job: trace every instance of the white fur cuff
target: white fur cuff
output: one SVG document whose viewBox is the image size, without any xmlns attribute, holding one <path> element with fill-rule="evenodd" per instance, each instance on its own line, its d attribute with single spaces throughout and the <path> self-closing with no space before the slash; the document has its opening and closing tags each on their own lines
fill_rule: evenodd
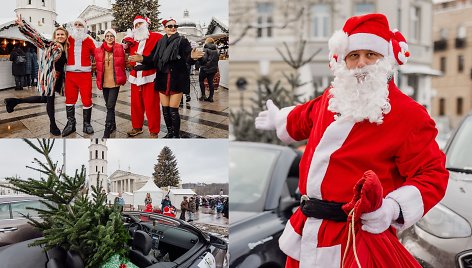
<svg viewBox="0 0 472 268">
<path fill-rule="evenodd" d="M 392 224 L 395 228 L 401 231 L 406 229 L 414 224 L 423 217 L 424 210 L 424 206 L 422 197 L 421 193 L 417 187 L 409 185 L 403 186 L 392 192 L 388 194 L 386 198 L 391 198 L 395 200 L 400 206 L 401 211 L 403 216 L 404 222 L 403 224 L 395 223 Z"/>
<path fill-rule="evenodd" d="M 280 109 L 280 110 L 277 114 L 275 122 L 276 130 L 278 138 L 285 143 L 288 144 L 295 142 L 296 140 L 291 137 L 286 128 L 288 114 L 296 107 L 294 106 L 289 106 L 291 107 L 287 107 Z"/>
</svg>

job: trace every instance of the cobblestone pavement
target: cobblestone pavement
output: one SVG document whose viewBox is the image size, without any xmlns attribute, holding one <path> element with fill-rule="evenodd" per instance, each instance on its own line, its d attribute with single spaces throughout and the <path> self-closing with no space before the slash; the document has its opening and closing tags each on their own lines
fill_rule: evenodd
<svg viewBox="0 0 472 268">
<path fill-rule="evenodd" d="M 183 104 L 180 109 L 181 119 L 181 133 L 184 138 L 228 138 L 229 115 L 228 100 L 228 90 L 220 87 L 215 93 L 213 103 L 198 101 L 199 91 L 198 76 L 192 76 L 191 101 Z M 38 95 L 37 91 L 25 88 L 18 91 L 10 89 L 0 91 L 0 138 L 54 138 L 49 133 L 49 121 L 46 111 L 45 104 L 19 104 L 13 113 L 7 113 L 3 99 L 10 97 L 24 97 Z M 95 133 L 91 135 L 83 134 L 82 129 L 83 119 L 80 98 L 76 106 L 77 132 L 67 138 L 99 138 L 103 136 L 106 113 L 106 108 L 102 92 L 96 88 L 95 79 L 93 85 L 93 100 L 92 123 Z M 126 132 L 131 129 L 130 102 L 130 83 L 121 87 L 116 106 L 116 116 L 117 130 L 110 138 L 127 138 Z M 56 121 L 62 131 L 67 121 L 63 96 L 56 96 Z M 161 114 L 161 131 L 158 138 L 165 136 L 167 131 Z M 145 120 L 144 133 L 134 138 L 150 138 Z"/>
</svg>

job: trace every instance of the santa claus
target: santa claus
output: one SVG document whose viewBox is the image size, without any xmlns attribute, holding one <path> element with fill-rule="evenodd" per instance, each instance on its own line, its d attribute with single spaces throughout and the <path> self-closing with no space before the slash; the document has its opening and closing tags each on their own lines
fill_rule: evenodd
<svg viewBox="0 0 472 268">
<path fill-rule="evenodd" d="M 151 139 L 152 138 L 157 138 L 160 128 L 160 103 L 159 94 L 154 89 L 154 80 L 156 76 L 156 70 L 154 66 L 149 66 L 131 61 L 130 63 L 133 69 L 130 73 L 128 81 L 131 83 L 131 112 L 132 130 L 127 132 L 128 136 L 135 136 L 143 133 L 144 114 L 146 114 Z M 134 28 L 132 32 L 132 40 L 129 36 L 123 40 L 129 44 L 130 56 L 139 55 L 149 56 L 162 36 L 160 33 L 149 31 L 148 26 L 150 22 L 149 18 L 145 18 L 141 16 L 136 16 L 133 23 Z"/>
<path fill-rule="evenodd" d="M 94 55 L 95 47 L 94 40 L 87 34 L 86 23 L 83 19 L 79 18 L 75 20 L 68 39 L 69 45 L 67 52 L 67 58 L 66 73 L 65 88 L 67 123 L 62 133 L 63 137 L 67 136 L 76 131 L 75 106 L 79 93 L 83 106 L 83 133 L 88 134 L 95 133 L 91 124 L 92 100 L 92 61 L 91 59 Z"/>
<path fill-rule="evenodd" d="M 306 149 L 300 163 L 300 175 L 299 188 L 302 195 L 301 205 L 292 216 L 279 240 L 280 249 L 288 255 L 286 267 L 341 267 L 342 258 L 347 242 L 347 216 L 342 209 L 343 205 L 351 200 L 354 186 L 367 170 L 373 170 L 380 179 L 384 192 L 382 206 L 377 210 L 361 215 L 363 230 L 375 234 L 387 231 L 403 230 L 414 224 L 444 196 L 449 175 L 445 167 L 445 157 L 435 141 L 437 130 L 425 108 L 399 90 L 393 81 L 394 67 L 406 63 L 409 55 L 406 39 L 397 31 L 391 31 L 386 17 L 380 13 L 349 18 L 341 31 L 336 32 L 329 41 L 330 57 L 330 67 L 336 78 L 322 96 L 301 105 L 279 109 L 269 100 L 267 104 L 268 110 L 260 113 L 255 122 L 257 129 L 276 130 L 278 137 L 286 143 L 308 139 Z"/>
</svg>

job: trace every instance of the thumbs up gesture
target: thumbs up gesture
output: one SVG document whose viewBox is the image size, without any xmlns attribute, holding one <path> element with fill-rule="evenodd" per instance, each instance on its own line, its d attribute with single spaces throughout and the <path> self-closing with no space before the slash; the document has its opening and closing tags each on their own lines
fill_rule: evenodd
<svg viewBox="0 0 472 268">
<path fill-rule="evenodd" d="M 265 130 L 275 130 L 276 128 L 276 118 L 278 111 L 279 113 L 279 109 L 273 102 L 273 101 L 269 99 L 266 103 L 267 109 L 266 111 L 263 111 L 259 113 L 255 120 L 255 125 L 256 129 Z"/>
</svg>

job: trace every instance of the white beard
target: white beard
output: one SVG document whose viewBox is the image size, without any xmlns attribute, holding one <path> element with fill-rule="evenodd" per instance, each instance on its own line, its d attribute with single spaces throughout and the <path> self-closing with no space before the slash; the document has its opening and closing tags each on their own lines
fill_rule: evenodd
<svg viewBox="0 0 472 268">
<path fill-rule="evenodd" d="M 87 36 L 87 34 L 85 28 L 79 28 L 73 27 L 71 31 L 71 35 L 76 41 L 80 41 L 84 40 Z"/>
<path fill-rule="evenodd" d="M 146 24 L 145 24 L 140 27 L 136 29 L 133 29 L 133 34 L 134 40 L 139 42 L 140 41 L 144 40 L 148 38 L 150 33 L 149 32 L 148 28 Z"/>
<path fill-rule="evenodd" d="M 336 113 L 335 120 L 343 118 L 350 118 L 356 122 L 360 122 L 367 119 L 370 123 L 382 124 L 384 116 L 390 112 L 391 108 L 388 97 L 389 93 L 388 88 L 388 81 L 393 75 L 394 69 L 393 65 L 388 58 L 383 58 L 374 64 L 366 66 L 360 69 L 348 70 L 345 61 L 335 63 L 332 69 L 335 76 L 330 93 L 332 97 L 329 101 L 328 110 Z"/>
</svg>

